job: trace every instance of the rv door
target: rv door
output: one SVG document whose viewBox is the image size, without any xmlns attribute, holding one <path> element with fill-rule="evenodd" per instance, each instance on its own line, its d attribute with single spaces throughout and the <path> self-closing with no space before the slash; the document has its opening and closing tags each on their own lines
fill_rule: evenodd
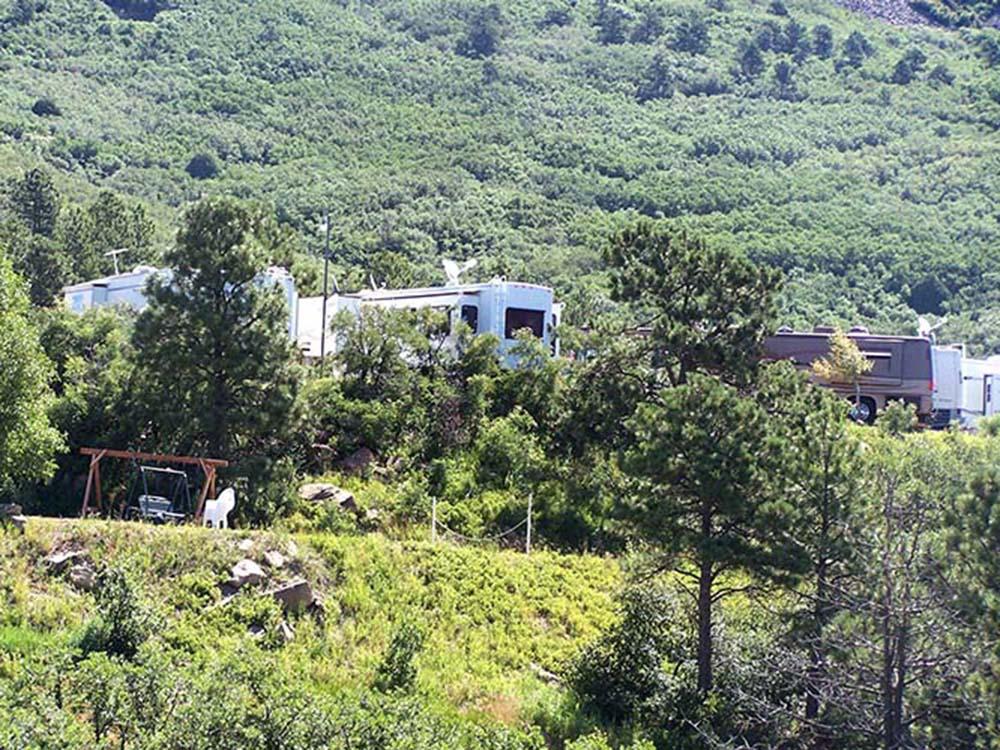
<svg viewBox="0 0 1000 750">
<path fill-rule="evenodd" d="M 986 416 L 992 416 L 1000 411 L 1000 376 L 993 374 L 986 374 L 984 377 L 984 399 L 983 414 Z"/>
</svg>

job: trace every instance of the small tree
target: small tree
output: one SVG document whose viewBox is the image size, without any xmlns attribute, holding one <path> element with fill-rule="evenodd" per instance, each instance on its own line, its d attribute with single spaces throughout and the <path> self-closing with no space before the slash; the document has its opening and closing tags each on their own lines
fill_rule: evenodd
<svg viewBox="0 0 1000 750">
<path fill-rule="evenodd" d="M 697 603 L 698 690 L 705 694 L 713 689 L 713 624 L 715 607 L 734 589 L 716 584 L 728 572 L 744 571 L 761 579 L 778 578 L 797 565 L 796 550 L 786 535 L 790 512 L 772 496 L 767 470 L 775 456 L 776 445 L 767 439 L 767 415 L 755 401 L 741 396 L 737 390 L 709 377 L 692 374 L 687 383 L 665 391 L 657 403 L 643 404 L 631 422 L 636 436 L 635 447 L 626 454 L 625 468 L 638 481 L 625 513 L 639 531 L 660 553 L 660 568 L 675 571 Z"/>
<path fill-rule="evenodd" d="M 830 27 L 824 24 L 821 24 L 814 27 L 812 31 L 812 47 L 818 57 L 825 59 L 832 57 L 834 50 L 834 42 L 833 33 Z"/>
<path fill-rule="evenodd" d="M 8 200 L 13 211 L 24 223 L 32 233 L 48 237 L 53 237 L 60 208 L 60 197 L 48 172 L 38 168 L 27 170 L 21 178 L 12 181 L 8 190 Z"/>
<path fill-rule="evenodd" d="M 201 180 L 205 179 L 209 179 L 217 176 L 219 169 L 217 162 L 214 156 L 208 153 L 203 152 L 193 156 L 188 163 L 186 167 L 186 171 L 192 178 Z"/>
<path fill-rule="evenodd" d="M 748 382 L 760 359 L 760 348 L 767 331 L 773 307 L 772 297 L 778 284 L 777 274 L 769 269 L 760 268 L 735 251 L 706 245 L 703 241 L 671 233 L 653 222 L 641 221 L 616 234 L 605 254 L 611 268 L 612 297 L 632 304 L 642 325 L 648 328 L 647 346 L 654 356 L 654 366 L 669 385 L 681 385 L 693 371 L 714 374 L 729 382 Z"/>
<path fill-rule="evenodd" d="M 844 332 L 837 330 L 832 335 L 830 339 L 830 351 L 827 356 L 814 362 L 812 368 L 814 373 L 820 378 L 832 384 L 839 384 L 851 386 L 854 391 L 856 408 L 860 407 L 861 402 L 860 379 L 872 369 L 872 362 L 864 356 L 857 346 Z"/>
<path fill-rule="evenodd" d="M 52 397 L 49 385 L 51 366 L 40 345 L 37 332 L 29 319 L 29 304 L 25 286 L 4 255 L 0 253 L 0 380 L 0 490 L 6 484 L 47 478 L 55 470 L 54 455 L 62 446 L 62 436 L 51 426 L 47 413 Z"/>
<path fill-rule="evenodd" d="M 495 2 L 477 9 L 471 18 L 466 36 L 458 46 L 457 52 L 466 57 L 481 59 L 489 57 L 496 53 L 502 35 L 503 25 L 502 13 L 499 4 Z"/>
<path fill-rule="evenodd" d="M 675 28 L 671 42 L 671 47 L 676 50 L 694 54 L 704 54 L 710 46 L 710 39 L 708 26 L 704 19 L 697 15 L 690 15 L 679 22 Z"/>
<path fill-rule="evenodd" d="M 270 262 L 268 248 L 261 241 L 264 215 L 230 200 L 212 199 L 197 204 L 188 211 L 174 247 L 164 256 L 172 274 L 153 277 L 148 283 L 149 304 L 136 323 L 134 338 L 138 373 L 147 395 L 145 405 L 164 445 L 182 453 L 199 453 L 231 459 L 267 459 L 280 450 L 278 437 L 286 434 L 296 390 L 292 348 L 288 333 L 288 309 L 282 291 L 267 283 L 261 275 Z"/>
<path fill-rule="evenodd" d="M 757 78 L 764 70 L 765 66 L 765 62 L 759 48 L 755 42 L 751 41 L 741 43 L 737 61 L 737 75 L 744 80 L 751 81 Z"/>
</svg>

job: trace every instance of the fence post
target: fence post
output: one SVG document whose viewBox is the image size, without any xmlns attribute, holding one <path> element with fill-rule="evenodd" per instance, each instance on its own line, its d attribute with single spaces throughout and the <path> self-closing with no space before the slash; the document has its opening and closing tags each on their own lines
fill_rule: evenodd
<svg viewBox="0 0 1000 750">
<path fill-rule="evenodd" d="M 437 504 L 436 496 L 432 496 L 432 508 L 431 531 L 431 539 L 432 543 L 437 542 L 436 525 L 436 502 Z"/>
<path fill-rule="evenodd" d="M 532 514 L 533 494 L 529 493 L 528 499 L 527 522 L 526 545 L 526 554 L 530 554 L 531 550 L 532 524 Z"/>
</svg>

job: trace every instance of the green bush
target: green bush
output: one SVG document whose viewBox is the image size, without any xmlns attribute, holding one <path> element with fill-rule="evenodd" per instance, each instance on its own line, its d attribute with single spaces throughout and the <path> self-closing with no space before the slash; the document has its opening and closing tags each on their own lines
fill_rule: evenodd
<svg viewBox="0 0 1000 750">
<path fill-rule="evenodd" d="M 384 655 L 376 671 L 375 688 L 382 692 L 409 692 L 416 684 L 417 671 L 414 660 L 423 647 L 425 639 L 423 631 L 413 623 L 403 622 L 396 630 Z"/>
</svg>

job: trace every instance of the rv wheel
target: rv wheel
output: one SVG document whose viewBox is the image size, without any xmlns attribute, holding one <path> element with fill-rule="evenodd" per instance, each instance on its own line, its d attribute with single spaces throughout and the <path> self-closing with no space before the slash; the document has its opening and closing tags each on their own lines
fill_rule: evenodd
<svg viewBox="0 0 1000 750">
<path fill-rule="evenodd" d="M 852 417 L 857 421 L 869 425 L 873 424 L 877 415 L 877 407 L 874 400 L 863 396 L 851 409 Z"/>
</svg>

